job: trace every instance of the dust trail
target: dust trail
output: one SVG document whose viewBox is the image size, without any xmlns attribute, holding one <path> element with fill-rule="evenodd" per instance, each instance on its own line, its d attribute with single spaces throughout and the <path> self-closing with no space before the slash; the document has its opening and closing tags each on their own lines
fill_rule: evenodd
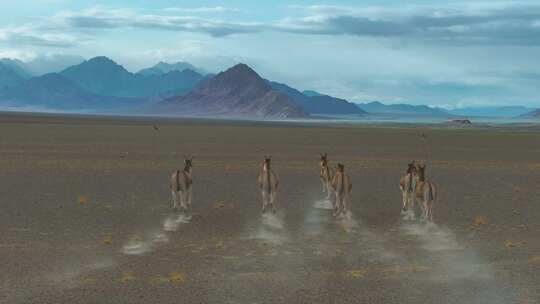
<svg viewBox="0 0 540 304">
<path fill-rule="evenodd" d="M 343 231 L 348 232 L 352 232 L 357 228 L 359 227 L 358 223 L 351 212 L 350 211 L 346 211 L 345 213 L 338 216 L 337 219 L 338 223 L 343 230 Z"/>
<path fill-rule="evenodd" d="M 284 216 L 283 212 L 278 211 L 276 214 L 273 214 L 268 212 L 262 215 L 258 224 L 254 232 L 250 234 L 250 239 L 256 239 L 263 240 L 272 244 L 277 245 L 283 244 L 285 242 L 289 240 L 288 235 L 283 221 Z"/>
<path fill-rule="evenodd" d="M 402 220 L 406 221 L 411 220 L 415 220 L 416 218 L 415 211 L 411 209 L 406 210 L 408 211 L 403 211 L 401 212 L 402 218 Z"/>
<path fill-rule="evenodd" d="M 313 208 L 309 208 L 304 218 L 304 229 L 306 234 L 310 236 L 315 236 L 321 234 L 324 230 L 330 223 L 330 213 L 325 210 L 332 210 L 331 202 L 323 201 L 316 201 L 313 206 Z M 329 204 L 331 209 L 327 209 L 328 204 Z"/>
<path fill-rule="evenodd" d="M 305 214 L 303 228 L 305 236 L 311 241 L 306 244 L 311 244 L 316 255 L 324 257 L 334 257 L 339 250 L 344 250 L 355 253 L 346 255 L 345 260 L 350 260 L 352 265 L 358 260 L 358 256 L 363 256 L 368 260 L 374 262 L 395 262 L 404 258 L 401 255 L 391 250 L 384 235 L 376 232 L 364 225 L 349 211 L 335 218 L 332 214 L 333 207 L 331 202 L 327 200 L 319 200 L 314 202 Z"/>
<path fill-rule="evenodd" d="M 333 210 L 333 206 L 331 201 L 328 199 L 324 199 L 326 200 L 319 200 L 314 203 L 313 207 L 317 209 L 329 210 Z"/>
<path fill-rule="evenodd" d="M 157 245 L 169 242 L 167 235 L 162 232 L 154 232 L 142 237 L 136 235 L 131 237 L 129 241 L 122 247 L 122 253 L 128 255 L 142 255 L 149 252 L 153 251 Z"/>
<path fill-rule="evenodd" d="M 495 273 L 491 266 L 477 254 L 474 250 L 467 248 L 459 243 L 455 234 L 449 229 L 444 227 L 440 227 L 432 223 L 421 224 L 415 223 L 406 223 L 402 225 L 401 229 L 404 234 L 410 236 L 415 236 L 420 242 L 422 249 L 427 253 L 426 262 L 431 263 L 433 268 L 430 274 L 430 278 L 433 283 L 443 286 L 448 290 L 448 300 L 455 301 L 459 299 L 468 303 L 491 303 L 495 304 L 510 303 L 505 295 L 501 294 L 501 290 L 496 286 L 495 277 Z"/>
<path fill-rule="evenodd" d="M 126 242 L 122 248 L 122 253 L 128 255 L 142 255 L 154 251 L 159 244 L 167 243 L 169 240 L 167 236 L 164 232 L 174 232 L 178 230 L 182 224 L 189 224 L 192 217 L 182 213 L 183 214 L 171 214 L 165 217 L 162 226 L 163 231 L 152 231 L 149 232 L 144 235 L 134 235 Z"/>
<path fill-rule="evenodd" d="M 181 224 L 186 224 L 190 223 L 192 217 L 185 214 L 173 214 L 166 217 L 163 223 L 163 229 L 168 232 L 173 232 L 178 230 Z"/>
<path fill-rule="evenodd" d="M 59 285 L 64 288 L 69 289 L 75 288 L 80 285 L 81 282 L 78 279 L 88 273 L 94 271 L 112 267 L 116 265 L 115 261 L 111 258 L 101 258 L 88 263 L 84 263 L 76 262 L 72 264 L 62 266 L 62 269 L 52 271 L 50 274 L 46 275 L 45 279 L 47 282 L 51 282 L 55 285 Z"/>
</svg>

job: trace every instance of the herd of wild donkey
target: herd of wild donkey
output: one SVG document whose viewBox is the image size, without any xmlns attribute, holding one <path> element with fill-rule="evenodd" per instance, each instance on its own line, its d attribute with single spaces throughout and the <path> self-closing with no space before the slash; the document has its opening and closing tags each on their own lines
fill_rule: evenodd
<svg viewBox="0 0 540 304">
<path fill-rule="evenodd" d="M 432 208 L 437 196 L 436 186 L 431 182 L 425 180 L 425 165 L 414 161 L 409 164 L 405 175 L 400 178 L 399 186 L 401 190 L 403 202 L 402 212 L 414 219 L 415 200 L 420 201 L 421 218 L 432 222 Z M 339 162 L 335 170 L 328 165 L 328 157 L 326 153 L 320 155 L 320 177 L 322 185 L 322 191 L 327 194 L 327 199 L 332 200 L 333 212 L 336 217 L 349 211 L 350 194 L 352 190 L 352 184 L 350 178 L 345 172 L 345 166 Z M 190 210 L 192 199 L 192 167 L 193 157 L 186 157 L 184 169 L 175 171 L 170 178 L 171 201 L 175 210 L 180 206 L 184 211 Z M 258 178 L 258 182 L 262 197 L 262 210 L 264 214 L 269 207 L 275 213 L 276 198 L 279 182 L 277 176 L 271 168 L 271 156 L 264 156 Z"/>
</svg>

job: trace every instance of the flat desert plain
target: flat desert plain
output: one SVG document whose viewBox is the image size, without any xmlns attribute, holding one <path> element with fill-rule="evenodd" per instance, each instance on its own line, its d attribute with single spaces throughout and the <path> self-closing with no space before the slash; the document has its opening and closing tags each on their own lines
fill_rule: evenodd
<svg viewBox="0 0 540 304">
<path fill-rule="evenodd" d="M 454 128 L 431 126 L 343 125 L 109 118 L 85 118 L 2 114 L 0 124 L 0 303 L 401 303 L 540 303 L 540 133 L 524 129 Z M 432 225 L 402 218 L 398 181 L 411 159 L 427 160 L 427 176 L 439 189 Z M 319 181 L 319 153 L 328 153 L 332 167 L 342 161 L 353 183 L 351 214 L 333 219 Z M 193 211 L 189 216 L 171 209 L 168 181 L 173 171 L 183 166 L 184 155 L 194 155 Z M 262 215 L 256 178 L 264 154 L 273 156 L 273 167 L 280 179 L 277 215 Z"/>
</svg>

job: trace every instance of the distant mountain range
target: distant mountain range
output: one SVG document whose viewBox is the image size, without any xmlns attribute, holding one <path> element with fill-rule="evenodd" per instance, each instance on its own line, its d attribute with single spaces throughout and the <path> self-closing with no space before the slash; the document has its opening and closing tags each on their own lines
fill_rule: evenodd
<svg viewBox="0 0 540 304">
<path fill-rule="evenodd" d="M 59 73 L 73 81 L 89 92 L 96 94 L 108 96 L 129 97 L 144 97 L 164 95 L 169 96 L 185 94 L 193 88 L 204 76 L 188 69 L 180 71 L 176 70 L 154 74 L 135 74 L 128 71 L 125 68 L 106 57 L 96 57 L 77 65 L 70 67 Z"/>
<path fill-rule="evenodd" d="M 480 116 L 489 117 L 515 117 L 523 115 L 530 112 L 535 109 L 522 106 L 501 106 L 499 107 L 473 107 L 454 109 L 449 112 L 455 115 L 474 117 L 482 117 Z"/>
<path fill-rule="evenodd" d="M 536 109 L 529 112 L 525 113 L 521 115 L 520 116 L 520 117 L 525 118 L 540 118 L 540 109 Z"/>
<path fill-rule="evenodd" d="M 0 108 L 8 109 L 19 108 L 33 108 L 61 110 L 115 111 L 144 113 L 148 111 L 152 113 L 165 113 L 169 115 L 239 116 L 291 118 L 306 117 L 315 114 L 320 115 L 377 114 L 401 116 L 462 117 L 488 116 L 495 117 L 540 117 L 540 112 L 522 106 L 469 108 L 450 110 L 422 105 L 398 104 L 384 104 L 378 101 L 357 104 L 312 90 L 300 91 L 286 84 L 261 78 L 255 71 L 245 64 L 239 64 L 217 75 L 211 74 L 186 62 L 168 63 L 160 62 L 153 66 L 133 73 L 106 57 L 101 56 L 86 60 L 72 55 L 69 60 L 78 63 L 57 72 L 40 75 L 35 71 L 41 70 L 56 69 L 62 65 L 58 58 L 36 59 L 31 64 L 11 59 L 0 59 Z"/>
<path fill-rule="evenodd" d="M 180 61 L 172 64 L 163 62 L 158 63 L 152 67 L 140 70 L 137 74 L 148 75 L 154 75 L 165 74 L 174 71 L 179 71 L 190 70 L 202 75 L 209 74 L 205 70 L 196 67 L 189 63 Z"/>
<path fill-rule="evenodd" d="M 358 104 L 360 108 L 369 113 L 376 114 L 383 114 L 406 115 L 428 116 L 441 117 L 448 117 L 453 115 L 444 110 L 440 108 L 431 107 L 424 105 L 395 104 L 386 105 L 378 101 L 374 101 L 374 102 Z"/>
<path fill-rule="evenodd" d="M 30 108 L 34 107 L 55 110 L 85 111 L 98 109 L 102 111 L 123 108 L 129 108 L 138 104 L 142 104 L 145 100 L 100 95 L 91 93 L 82 88 L 74 82 L 62 75 L 57 73 L 51 73 L 39 77 L 31 78 L 13 86 L 6 87 L 0 91 L 0 104 L 9 108 L 16 108 L 17 106 L 25 108 Z"/>
</svg>

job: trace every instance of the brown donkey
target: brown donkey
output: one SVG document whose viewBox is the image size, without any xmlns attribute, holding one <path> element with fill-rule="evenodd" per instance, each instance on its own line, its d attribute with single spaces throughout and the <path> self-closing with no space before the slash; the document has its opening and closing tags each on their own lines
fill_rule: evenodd
<svg viewBox="0 0 540 304">
<path fill-rule="evenodd" d="M 191 208 L 192 198 L 192 186 L 193 182 L 192 177 L 192 166 L 193 157 L 190 158 L 186 157 L 184 161 L 184 169 L 182 170 L 179 169 L 171 175 L 170 181 L 171 199 L 175 211 L 178 207 L 179 202 L 184 212 L 186 212 Z"/>
<path fill-rule="evenodd" d="M 320 154 L 320 178 L 322 186 L 322 191 L 323 193 L 327 193 L 327 199 L 331 199 L 330 198 L 332 194 L 332 186 L 331 186 L 333 175 L 333 170 L 329 167 L 328 162 L 327 153 L 323 153 L 325 154 Z"/>
<path fill-rule="evenodd" d="M 430 181 L 425 181 L 425 172 L 426 164 L 422 165 L 418 164 L 417 166 L 418 176 L 418 180 L 416 185 L 415 194 L 416 199 L 420 201 L 422 209 L 422 214 L 423 218 L 431 222 L 433 218 L 432 216 L 433 212 L 432 211 L 433 205 L 437 198 L 437 190 L 435 184 Z"/>
<path fill-rule="evenodd" d="M 265 156 L 259 174 L 258 179 L 258 183 L 261 191 L 262 197 L 262 213 L 265 213 L 266 209 L 270 205 L 274 214 L 277 211 L 275 206 L 276 202 L 277 191 L 279 183 L 277 176 L 271 168 L 271 156 Z"/>
<path fill-rule="evenodd" d="M 348 211 L 350 206 L 349 207 L 350 194 L 352 190 L 352 184 L 348 175 L 345 174 L 344 164 L 339 163 L 337 167 L 337 171 L 332 180 L 332 187 L 335 194 L 335 207 L 334 216 L 337 216 Z"/>
<path fill-rule="evenodd" d="M 414 195 L 417 179 L 417 169 L 415 165 L 415 160 L 408 164 L 408 168 L 405 175 L 400 178 L 399 185 L 400 189 L 402 193 L 402 211 L 406 213 L 409 209 L 414 213 Z"/>
</svg>

